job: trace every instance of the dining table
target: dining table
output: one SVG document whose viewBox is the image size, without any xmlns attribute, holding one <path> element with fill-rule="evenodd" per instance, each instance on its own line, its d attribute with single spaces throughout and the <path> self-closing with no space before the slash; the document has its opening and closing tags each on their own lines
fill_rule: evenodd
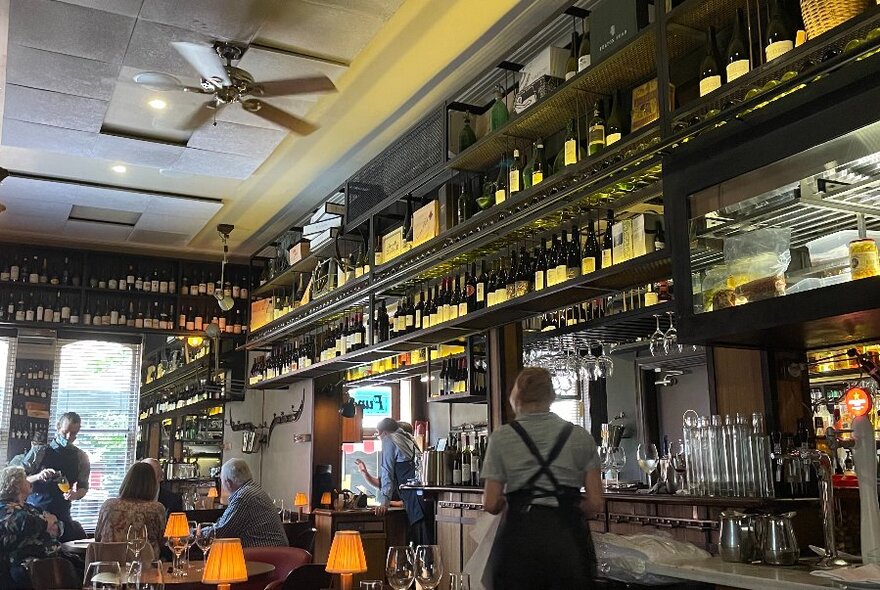
<svg viewBox="0 0 880 590">
<path fill-rule="evenodd" d="M 204 561 L 191 561 L 185 566 L 183 575 L 172 575 L 170 562 L 162 562 L 162 570 L 145 567 L 140 576 L 140 584 L 156 584 L 160 583 L 166 586 L 175 586 L 175 590 L 202 589 L 206 587 L 201 581 L 204 568 Z M 257 561 L 246 561 L 248 579 L 268 574 L 275 570 L 275 566 L 269 563 Z M 94 577 L 93 581 L 101 583 L 114 583 L 114 574 L 102 573 Z M 127 576 L 127 572 L 123 572 L 122 576 Z M 213 583 L 207 586 L 214 587 Z"/>
</svg>

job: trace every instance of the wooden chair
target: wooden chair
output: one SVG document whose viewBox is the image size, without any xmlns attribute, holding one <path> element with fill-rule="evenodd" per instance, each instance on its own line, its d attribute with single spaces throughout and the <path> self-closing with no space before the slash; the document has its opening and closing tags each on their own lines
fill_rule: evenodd
<svg viewBox="0 0 880 590">
<path fill-rule="evenodd" d="M 67 559 L 56 557 L 33 560 L 29 565 L 29 572 L 34 590 L 53 590 L 77 588 L 82 588 L 82 580 L 73 565 Z"/>
</svg>

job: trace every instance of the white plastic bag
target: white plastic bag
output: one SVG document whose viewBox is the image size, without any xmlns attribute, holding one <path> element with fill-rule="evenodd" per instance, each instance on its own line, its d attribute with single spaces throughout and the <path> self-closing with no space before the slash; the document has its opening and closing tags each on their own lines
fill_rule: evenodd
<svg viewBox="0 0 880 590">
<path fill-rule="evenodd" d="M 471 590 L 492 590 L 491 570 L 487 566 L 501 520 L 501 515 L 493 515 L 486 512 L 479 517 L 470 532 L 471 538 L 478 544 L 476 549 L 464 568 L 464 572 L 470 574 Z"/>
</svg>

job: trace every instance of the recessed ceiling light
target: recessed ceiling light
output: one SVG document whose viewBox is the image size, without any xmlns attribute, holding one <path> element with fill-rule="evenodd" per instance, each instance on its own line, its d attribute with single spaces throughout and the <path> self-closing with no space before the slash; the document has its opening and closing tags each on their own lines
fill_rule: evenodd
<svg viewBox="0 0 880 590">
<path fill-rule="evenodd" d="M 148 105 L 152 108 L 156 110 L 164 110 L 167 106 L 167 102 L 160 98 L 155 98 L 148 101 Z"/>
<path fill-rule="evenodd" d="M 110 169 L 113 171 L 120 174 L 128 172 L 127 171 L 127 167 L 123 165 L 115 165 Z"/>
</svg>

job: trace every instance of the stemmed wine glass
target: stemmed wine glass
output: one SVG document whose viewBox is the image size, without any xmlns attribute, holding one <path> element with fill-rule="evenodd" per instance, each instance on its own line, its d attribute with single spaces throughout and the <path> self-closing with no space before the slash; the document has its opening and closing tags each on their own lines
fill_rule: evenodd
<svg viewBox="0 0 880 590">
<path fill-rule="evenodd" d="M 614 367 L 612 358 L 605 353 L 605 343 L 599 342 L 600 350 L 600 355 L 597 360 L 597 376 L 600 378 L 608 378 L 612 377 Z"/>
<path fill-rule="evenodd" d="M 610 457 L 610 448 L 604 445 L 598 447 L 598 454 L 601 467 L 603 487 L 607 488 L 609 483 L 608 478 L 608 472 L 611 466 Z"/>
<path fill-rule="evenodd" d="M 469 574 L 465 573 L 449 573 L 450 583 L 450 590 L 470 590 L 470 581 Z"/>
<path fill-rule="evenodd" d="M 615 487 L 619 487 L 619 474 L 626 463 L 626 455 L 624 449 L 621 447 L 611 447 L 609 450 L 609 455 L 608 459 L 609 463 L 609 469 L 612 473 L 612 477 Z"/>
<path fill-rule="evenodd" d="M 207 522 L 201 522 L 197 524 L 196 535 L 196 543 L 202 552 L 205 560 L 207 560 L 207 556 L 215 538 L 216 533 L 213 527 L 213 523 Z"/>
<path fill-rule="evenodd" d="M 665 334 L 660 327 L 660 314 L 652 314 L 656 322 L 656 328 L 650 337 L 650 344 L 649 349 L 652 356 L 657 356 L 661 350 L 665 348 Z"/>
<path fill-rule="evenodd" d="M 147 542 L 147 526 L 143 523 L 129 525 L 127 530 L 126 539 L 127 543 L 133 554 L 132 566 L 129 572 L 130 578 L 134 575 L 135 582 L 139 582 L 141 565 L 140 562 L 140 554 Z"/>
<path fill-rule="evenodd" d="M 395 590 L 405 590 L 411 586 L 415 578 L 415 557 L 412 549 L 405 546 L 394 546 L 389 548 L 386 561 L 386 575 L 389 585 Z"/>
<path fill-rule="evenodd" d="M 83 585 L 83 590 L 121 590 L 123 586 L 122 575 L 120 565 L 118 561 L 94 561 L 89 564 L 84 578 Z"/>
<path fill-rule="evenodd" d="M 686 474 L 687 468 L 685 446 L 680 438 L 673 446 L 671 457 L 672 466 L 676 474 L 676 489 L 681 493 L 687 493 L 687 487 Z"/>
<path fill-rule="evenodd" d="M 639 467 L 648 476 L 648 484 L 649 490 L 652 486 L 651 474 L 656 470 L 659 461 L 659 457 L 656 445 L 642 443 L 638 445 L 637 454 L 637 462 Z"/>
<path fill-rule="evenodd" d="M 678 343 L 677 336 L 677 331 L 673 324 L 674 312 L 670 311 L 666 312 L 669 317 L 669 321 L 670 325 L 664 335 L 664 339 L 663 343 L 664 351 L 668 354 L 676 349 L 680 354 L 683 348 L 681 344 Z"/>
<path fill-rule="evenodd" d="M 439 546 L 435 545 L 419 545 L 416 549 L 416 573 L 415 578 L 422 587 L 428 590 L 432 590 L 439 585 L 443 577 L 444 569 Z"/>
</svg>

